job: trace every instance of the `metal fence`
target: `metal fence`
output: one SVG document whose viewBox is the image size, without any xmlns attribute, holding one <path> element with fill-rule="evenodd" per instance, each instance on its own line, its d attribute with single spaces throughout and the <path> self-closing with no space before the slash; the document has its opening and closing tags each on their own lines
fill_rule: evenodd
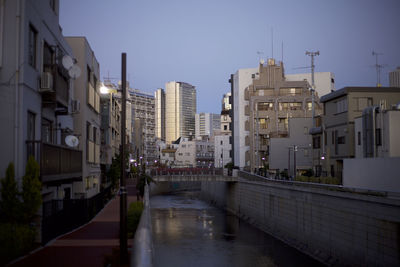
<svg viewBox="0 0 400 267">
<path fill-rule="evenodd" d="M 43 203 L 42 232 L 42 244 L 46 243 L 52 239 L 60 235 L 68 232 L 90 221 L 105 205 L 112 197 L 111 186 L 89 199 L 74 199 L 54 200 L 48 201 Z"/>
</svg>

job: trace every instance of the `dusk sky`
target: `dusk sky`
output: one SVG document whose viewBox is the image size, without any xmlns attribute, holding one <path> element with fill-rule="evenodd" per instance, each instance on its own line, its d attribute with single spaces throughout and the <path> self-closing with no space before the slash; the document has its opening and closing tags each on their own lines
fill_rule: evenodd
<svg viewBox="0 0 400 267">
<path fill-rule="evenodd" d="M 220 112 L 222 95 L 230 90 L 229 77 L 239 69 L 257 67 L 259 59 L 258 50 L 263 52 L 262 58 L 272 57 L 271 28 L 274 36 L 273 49 L 275 58 L 281 61 L 283 41 L 283 58 L 286 74 L 310 72 L 310 70 L 297 68 L 310 66 L 310 57 L 305 55 L 306 50 L 321 51 L 315 62 L 317 72 L 333 72 L 336 77 L 336 89 L 346 86 L 375 86 L 376 82 L 375 57 L 371 56 L 373 50 L 384 54 L 379 57 L 379 63 L 384 65 L 382 72 L 382 85 L 388 87 L 388 73 L 400 65 L 400 0 L 216 0 L 61 0 L 60 13 L 60 23 L 64 36 L 86 36 L 100 64 L 102 81 L 107 76 L 120 79 L 121 53 L 126 51 L 128 77 L 131 87 L 152 93 L 158 88 L 164 88 L 167 81 L 185 81 L 197 87 L 197 112 Z"/>
</svg>

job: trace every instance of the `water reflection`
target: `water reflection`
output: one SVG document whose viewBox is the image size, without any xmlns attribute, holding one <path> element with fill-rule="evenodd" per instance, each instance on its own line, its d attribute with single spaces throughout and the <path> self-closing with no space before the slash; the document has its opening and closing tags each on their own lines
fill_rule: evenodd
<svg viewBox="0 0 400 267">
<path fill-rule="evenodd" d="M 197 199 L 196 192 L 187 192 L 176 195 L 168 195 L 156 196 L 151 198 L 155 260 L 155 266 L 253 266 L 308 266 L 319 265 L 315 261 L 257 229 L 238 219 Z"/>
</svg>

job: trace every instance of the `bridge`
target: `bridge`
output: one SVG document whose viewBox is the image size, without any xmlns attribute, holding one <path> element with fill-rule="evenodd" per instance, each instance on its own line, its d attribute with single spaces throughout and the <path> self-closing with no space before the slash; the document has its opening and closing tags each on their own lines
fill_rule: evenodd
<svg viewBox="0 0 400 267">
<path fill-rule="evenodd" d="M 150 174 L 156 182 L 237 182 L 239 178 L 225 175 L 224 174 L 222 169 L 206 168 L 175 168 L 173 169 L 155 169 L 151 170 Z"/>
</svg>

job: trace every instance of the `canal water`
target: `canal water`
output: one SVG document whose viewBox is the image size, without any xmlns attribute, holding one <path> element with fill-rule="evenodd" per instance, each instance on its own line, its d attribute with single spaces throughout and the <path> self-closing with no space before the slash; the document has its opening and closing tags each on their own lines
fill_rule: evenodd
<svg viewBox="0 0 400 267">
<path fill-rule="evenodd" d="M 193 192 L 182 192 L 171 195 L 162 195 L 154 196 L 150 199 L 154 248 L 154 258 L 155 266 L 172 266 L 176 267 L 185 266 L 193 267 L 198 266 L 247 266 L 251 267 L 262 266 L 317 266 L 321 264 L 304 254 L 237 218 L 200 200 L 197 196 L 199 192 Z"/>
</svg>

